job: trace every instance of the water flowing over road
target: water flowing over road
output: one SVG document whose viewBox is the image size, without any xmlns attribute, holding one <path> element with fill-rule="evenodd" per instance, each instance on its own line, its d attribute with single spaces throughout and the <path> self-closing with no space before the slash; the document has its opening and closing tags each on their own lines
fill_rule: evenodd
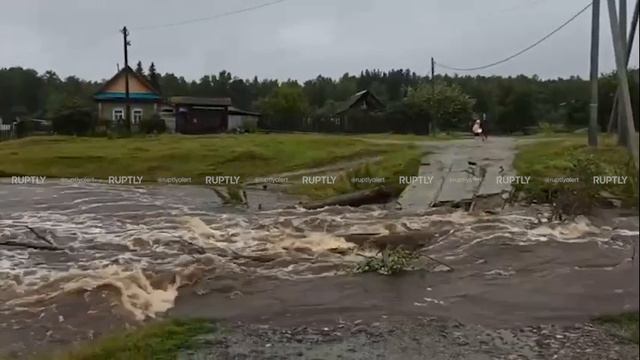
<svg viewBox="0 0 640 360">
<path fill-rule="evenodd" d="M 310 211 L 294 208 L 261 212 L 223 207 L 209 188 L 185 186 L 112 186 L 101 184 L 66 185 L 52 182 L 41 185 L 13 185 L 0 181 L 0 241 L 33 244 L 43 243 L 27 226 L 54 243 L 61 251 L 0 245 L 0 350 L 15 357 L 39 349 L 84 340 L 138 321 L 161 316 L 199 316 L 227 319 L 277 319 L 294 322 L 309 319 L 336 318 L 336 314 L 445 315 L 472 322 L 498 326 L 551 321 L 581 321 L 597 313 L 638 309 L 638 257 L 633 257 L 638 237 L 638 217 L 614 214 L 592 219 L 580 217 L 570 223 L 543 223 L 538 215 L 545 208 L 509 208 L 499 214 L 469 213 L 442 208 L 413 212 L 396 210 L 392 207 L 332 208 Z M 417 265 L 424 270 L 393 278 L 371 275 L 354 275 L 351 270 L 366 256 L 374 256 L 377 250 L 363 245 L 373 241 L 407 244 L 452 267 L 454 271 L 425 257 Z"/>
</svg>

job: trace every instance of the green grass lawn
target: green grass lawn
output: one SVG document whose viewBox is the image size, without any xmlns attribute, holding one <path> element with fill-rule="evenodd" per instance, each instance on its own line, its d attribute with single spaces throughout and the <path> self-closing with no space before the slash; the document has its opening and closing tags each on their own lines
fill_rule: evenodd
<svg viewBox="0 0 640 360">
<path fill-rule="evenodd" d="M 637 205 L 638 199 L 637 183 L 638 175 L 631 158 L 626 149 L 616 145 L 615 138 L 608 136 L 602 136 L 599 140 L 599 145 L 597 149 L 592 149 L 587 145 L 586 136 L 569 136 L 551 139 L 541 139 L 535 142 L 520 145 L 514 162 L 514 166 L 519 175 L 532 177 L 531 184 L 518 186 L 518 189 L 528 194 L 533 198 L 538 198 L 558 185 L 544 182 L 543 178 L 550 178 L 569 177 L 577 175 L 574 166 L 576 158 L 589 158 L 598 169 L 596 172 L 598 176 L 628 176 L 629 180 L 626 185 L 597 185 L 599 190 L 606 191 L 622 199 L 627 206 Z M 588 181 L 591 179 L 582 179 Z"/>
<path fill-rule="evenodd" d="M 204 176 L 212 175 L 237 176 L 245 177 L 276 174 L 282 172 L 322 166 L 345 160 L 393 153 L 405 148 L 401 146 L 374 144 L 347 137 L 336 136 L 251 134 L 246 135 L 190 136 L 168 135 L 156 137 L 138 137 L 118 139 L 59 137 L 34 137 L 0 143 L 0 176 L 21 175 L 36 175 L 54 177 L 87 177 L 106 178 L 110 176 L 144 176 L 146 181 L 155 181 L 159 177 L 192 177 L 194 183 L 202 182 Z"/>
<path fill-rule="evenodd" d="M 174 320 L 147 325 L 139 329 L 124 332 L 120 334 L 106 337 L 87 344 L 83 344 L 62 353 L 37 357 L 36 360 L 129 360 L 133 359 L 146 360 L 175 360 L 180 351 L 191 349 L 197 346 L 195 338 L 200 335 L 215 333 L 218 329 L 211 322 L 203 320 Z"/>
<path fill-rule="evenodd" d="M 203 184 L 206 176 L 239 176 L 243 182 L 252 180 L 256 176 L 263 176 L 336 164 L 345 161 L 379 156 L 381 160 L 371 166 L 376 176 L 393 178 L 403 171 L 410 175 L 417 170 L 420 153 L 409 144 L 381 144 L 346 136 L 335 136 L 307 134 L 251 134 L 247 135 L 219 135 L 197 136 L 165 135 L 154 137 L 136 137 L 115 139 L 83 137 L 34 137 L 0 143 L 0 176 L 24 175 L 29 176 L 45 176 L 53 178 L 70 177 L 89 177 L 103 179 L 113 176 L 143 176 L 145 182 L 154 183 L 159 178 L 177 177 L 191 178 L 192 184 Z M 332 187 L 325 185 L 321 188 L 311 187 L 298 188 L 293 192 L 317 198 L 342 193 L 350 189 L 344 180 Z"/>
</svg>

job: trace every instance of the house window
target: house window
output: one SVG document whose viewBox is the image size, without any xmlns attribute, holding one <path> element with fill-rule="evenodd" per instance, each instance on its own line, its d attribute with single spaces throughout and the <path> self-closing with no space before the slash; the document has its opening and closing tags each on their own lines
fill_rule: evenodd
<svg viewBox="0 0 640 360">
<path fill-rule="evenodd" d="M 122 121 L 124 118 L 124 110 L 121 108 L 117 108 L 113 109 L 112 117 L 113 121 Z"/>
<path fill-rule="evenodd" d="M 139 125 L 142 120 L 143 116 L 143 110 L 141 109 L 134 109 L 132 112 L 132 120 L 133 124 L 137 125 L 138 123 Z"/>
</svg>

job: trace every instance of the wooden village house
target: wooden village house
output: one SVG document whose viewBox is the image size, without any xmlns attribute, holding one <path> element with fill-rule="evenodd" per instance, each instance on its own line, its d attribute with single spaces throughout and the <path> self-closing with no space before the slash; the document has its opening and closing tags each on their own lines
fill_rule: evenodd
<svg viewBox="0 0 640 360">
<path fill-rule="evenodd" d="M 125 121 L 126 97 L 126 91 L 125 78 L 128 73 L 129 81 L 129 97 L 130 101 L 132 130 L 136 131 L 141 121 L 157 114 L 166 123 L 167 133 L 200 134 L 220 133 L 234 131 L 256 131 L 260 114 L 238 109 L 232 106 L 231 98 L 212 98 L 179 96 L 170 98 L 165 103 L 160 93 L 144 76 L 138 74 L 129 67 L 121 70 L 101 87 L 94 97 L 98 107 L 98 117 L 105 127 L 111 128 Z"/>
<path fill-rule="evenodd" d="M 142 120 L 149 118 L 158 112 L 161 104 L 161 97 L 159 91 L 143 76 L 138 74 L 129 67 L 122 69 L 102 86 L 94 96 L 96 102 L 98 107 L 98 119 L 108 127 L 112 127 L 124 121 L 126 108 L 126 87 L 125 78 L 128 73 L 130 106 L 131 112 L 130 116 L 132 129 L 136 129 Z"/>
</svg>

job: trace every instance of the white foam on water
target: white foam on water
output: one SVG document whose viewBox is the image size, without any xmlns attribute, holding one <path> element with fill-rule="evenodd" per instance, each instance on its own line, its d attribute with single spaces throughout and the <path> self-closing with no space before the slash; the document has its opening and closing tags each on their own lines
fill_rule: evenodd
<svg viewBox="0 0 640 360">
<path fill-rule="evenodd" d="M 301 238 L 294 238 L 285 236 L 277 240 L 276 245 L 285 250 L 293 250 L 303 248 L 315 253 L 329 252 L 334 253 L 347 253 L 351 252 L 357 248 L 355 244 L 345 241 L 344 238 L 325 233 L 312 232 L 306 234 Z"/>
<path fill-rule="evenodd" d="M 613 234 L 617 235 L 626 236 L 636 236 L 634 237 L 640 236 L 640 232 L 636 230 L 619 229 L 615 229 L 614 231 L 613 229 Z"/>
<path fill-rule="evenodd" d="M 111 265 L 104 268 L 87 271 L 71 271 L 57 276 L 36 288 L 26 284 L 17 286 L 16 293 L 24 294 L 6 302 L 2 307 L 9 308 L 38 309 L 38 305 L 62 295 L 82 291 L 91 291 L 101 288 L 115 289 L 119 295 L 120 304 L 133 315 L 134 319 L 141 320 L 155 317 L 173 307 L 180 286 L 192 282 L 189 278 L 191 274 L 198 271 L 198 267 L 192 265 L 181 269 L 174 277 L 173 281 L 160 288 L 154 288 L 149 279 L 139 267 L 131 269 L 121 266 Z"/>
<path fill-rule="evenodd" d="M 516 272 L 511 270 L 493 269 L 495 270 L 488 271 L 484 273 L 485 276 L 492 277 L 509 277 L 515 274 Z"/>
<path fill-rule="evenodd" d="M 100 287 L 109 285 L 119 290 L 121 303 L 125 309 L 129 310 L 134 315 L 137 320 L 143 320 L 149 317 L 154 318 L 157 314 L 165 312 L 174 306 L 175 299 L 178 295 L 178 289 L 180 285 L 180 276 L 176 277 L 175 283 L 167 285 L 166 289 L 157 289 L 152 287 L 148 278 L 144 275 L 140 269 L 136 269 L 132 271 L 124 271 L 118 267 L 112 266 L 91 274 L 76 278 L 63 285 L 62 290 L 64 293 L 79 290 L 89 291 Z"/>
<path fill-rule="evenodd" d="M 531 230 L 532 233 L 543 235 L 552 235 L 558 238 L 576 238 L 588 233 L 599 233 L 603 230 L 592 225 L 589 219 L 584 216 L 577 216 L 573 221 L 564 223 L 553 223 L 536 228 Z"/>
<path fill-rule="evenodd" d="M 0 249 L 0 299 L 12 301 L 14 305 L 26 308 L 38 306 L 39 302 L 74 291 L 92 291 L 106 287 L 117 290 L 119 302 L 137 318 L 153 317 L 173 307 L 180 286 L 197 280 L 200 276 L 221 271 L 239 274 L 276 276 L 285 279 L 301 279 L 344 274 L 363 259 L 359 254 L 368 252 L 345 240 L 348 234 L 371 234 L 386 235 L 413 232 L 434 232 L 438 235 L 428 249 L 439 253 L 441 259 L 457 259 L 473 253 L 475 247 L 498 245 L 527 245 L 550 241 L 572 242 L 589 241 L 604 242 L 613 234 L 638 236 L 638 231 L 598 229 L 585 218 L 579 218 L 573 223 L 540 225 L 536 217 L 515 213 L 500 215 L 475 215 L 462 211 L 443 213 L 428 211 L 418 214 L 404 214 L 375 207 L 356 209 L 336 207 L 310 211 L 299 208 L 251 213 L 222 214 L 198 204 L 194 198 L 171 198 L 170 194 L 156 194 L 143 188 L 85 185 L 69 187 L 57 187 L 55 200 L 51 200 L 46 208 L 35 210 L 25 202 L 25 209 L 1 216 L 0 231 L 3 237 L 24 239 L 29 235 L 23 226 L 32 225 L 49 231 L 70 252 L 54 254 L 22 249 Z M 149 274 L 175 274 L 176 281 L 154 288 Z M 274 263 L 250 260 L 255 256 L 275 259 Z"/>
</svg>

